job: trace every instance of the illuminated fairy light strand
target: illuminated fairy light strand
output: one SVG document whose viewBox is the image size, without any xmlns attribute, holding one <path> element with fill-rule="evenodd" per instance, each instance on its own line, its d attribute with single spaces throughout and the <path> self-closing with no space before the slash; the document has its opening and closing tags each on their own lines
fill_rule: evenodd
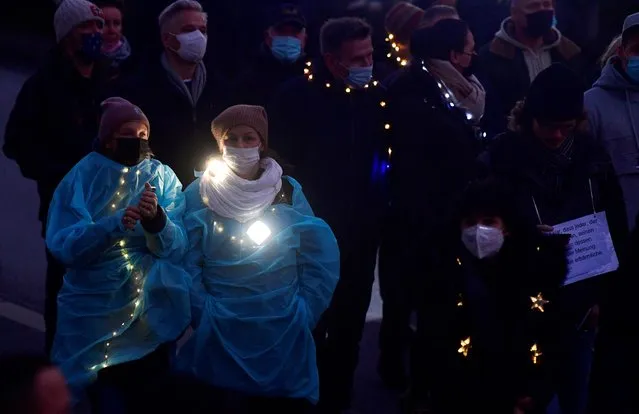
<svg viewBox="0 0 639 414">
<path fill-rule="evenodd" d="M 128 315 L 128 318 L 123 321 L 109 334 L 110 338 L 105 343 L 102 361 L 90 368 L 93 371 L 110 366 L 110 351 L 113 346 L 112 342 L 125 332 L 135 318 L 137 310 L 141 303 L 141 296 L 143 292 L 143 281 L 142 274 L 131 262 L 131 255 L 127 248 L 127 242 L 125 238 L 117 241 L 114 247 L 121 250 L 120 252 L 125 261 L 125 269 L 129 272 L 129 276 L 133 282 L 133 288 L 135 292 L 135 297 L 133 301 L 133 308 Z M 127 166 L 122 169 L 122 175 L 119 179 L 120 188 L 116 192 L 116 197 L 119 197 L 124 191 L 122 187 L 127 183 L 124 174 L 131 172 Z M 111 206 L 114 211 L 117 207 L 117 204 L 112 202 Z M 139 175 L 142 173 L 138 170 L 135 175 Z M 123 196 L 120 201 L 124 199 Z"/>
<path fill-rule="evenodd" d="M 537 344 L 538 343 L 534 343 L 530 349 L 531 354 L 531 358 L 534 365 L 536 365 L 540 362 L 539 360 L 540 358 L 543 354 L 540 350 Z"/>
<path fill-rule="evenodd" d="M 458 349 L 458 353 L 463 355 L 464 357 L 468 357 L 471 347 L 471 339 L 472 338 L 468 337 L 466 338 L 461 340 L 460 343 L 460 348 Z"/>
<path fill-rule="evenodd" d="M 390 44 L 390 50 L 386 56 L 390 59 L 396 62 L 400 67 L 404 67 L 408 65 L 408 60 L 400 56 L 399 53 L 401 49 L 400 46 L 396 40 L 394 34 L 389 33 L 385 40 L 386 42 Z"/>
</svg>

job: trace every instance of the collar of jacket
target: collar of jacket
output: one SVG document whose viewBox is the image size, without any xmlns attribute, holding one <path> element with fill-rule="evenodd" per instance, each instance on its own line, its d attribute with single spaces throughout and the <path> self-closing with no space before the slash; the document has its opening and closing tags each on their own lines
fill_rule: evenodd
<svg viewBox="0 0 639 414">
<path fill-rule="evenodd" d="M 517 54 L 518 48 L 501 38 L 495 37 L 492 41 L 489 48 L 490 52 L 506 59 L 513 60 Z M 563 36 L 556 47 L 552 49 L 556 51 L 565 61 L 569 61 L 581 53 L 581 49 L 573 41 Z M 552 39 L 544 39 L 544 43 L 552 43 Z"/>
<path fill-rule="evenodd" d="M 61 49 L 56 47 L 52 52 L 51 59 L 52 70 L 57 73 L 62 77 L 73 82 L 79 82 L 84 85 L 88 82 L 94 83 L 106 79 L 110 63 L 107 59 L 102 59 L 95 62 L 92 73 L 90 78 L 86 78 L 81 75 L 69 57 L 67 57 Z"/>
</svg>

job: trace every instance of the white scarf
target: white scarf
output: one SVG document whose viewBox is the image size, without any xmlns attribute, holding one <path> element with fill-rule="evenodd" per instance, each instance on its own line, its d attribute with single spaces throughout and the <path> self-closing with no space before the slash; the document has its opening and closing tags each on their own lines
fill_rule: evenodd
<svg viewBox="0 0 639 414">
<path fill-rule="evenodd" d="M 276 161 L 270 158 L 265 158 L 260 161 L 260 167 L 264 170 L 261 176 L 256 180 L 248 180 L 238 177 L 222 160 L 214 160 L 209 166 L 201 178 L 200 185 L 200 196 L 209 209 L 223 217 L 233 219 L 241 223 L 249 221 L 262 215 L 265 210 L 271 205 L 282 186 L 282 169 Z"/>
<path fill-rule="evenodd" d="M 448 61 L 433 59 L 429 59 L 427 62 L 428 69 L 443 81 L 453 93 L 456 104 L 468 111 L 477 122 L 481 119 L 484 113 L 486 93 L 482 85 L 477 78 L 473 75 L 466 77 L 461 73 Z"/>
</svg>

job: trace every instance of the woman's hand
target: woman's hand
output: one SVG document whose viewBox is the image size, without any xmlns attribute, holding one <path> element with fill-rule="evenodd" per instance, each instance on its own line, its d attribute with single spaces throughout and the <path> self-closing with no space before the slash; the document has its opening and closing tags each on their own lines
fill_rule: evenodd
<svg viewBox="0 0 639 414">
<path fill-rule="evenodd" d="M 140 211 L 138 207 L 130 206 L 125 209 L 124 214 L 122 218 L 122 223 L 125 229 L 129 230 L 133 230 L 138 222 L 141 218 Z"/>
<path fill-rule="evenodd" d="M 551 226 L 547 225 L 537 225 L 537 229 L 541 232 L 544 233 L 552 233 L 554 230 L 555 229 Z"/>
<path fill-rule="evenodd" d="M 158 203 L 158 199 L 155 193 L 153 187 L 149 183 L 145 183 L 145 190 L 142 194 L 138 207 L 142 220 L 151 220 L 155 218 L 157 214 Z"/>
</svg>

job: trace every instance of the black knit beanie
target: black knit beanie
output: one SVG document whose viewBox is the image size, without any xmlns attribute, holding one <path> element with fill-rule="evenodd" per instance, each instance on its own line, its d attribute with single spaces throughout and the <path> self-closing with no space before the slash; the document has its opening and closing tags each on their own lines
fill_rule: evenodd
<svg viewBox="0 0 639 414">
<path fill-rule="evenodd" d="M 552 122 L 560 122 L 578 119 L 583 115 L 584 107 L 584 87 L 577 74 L 562 64 L 553 64 L 538 75 L 532 83 L 525 101 L 525 110 L 535 119 Z"/>
</svg>

